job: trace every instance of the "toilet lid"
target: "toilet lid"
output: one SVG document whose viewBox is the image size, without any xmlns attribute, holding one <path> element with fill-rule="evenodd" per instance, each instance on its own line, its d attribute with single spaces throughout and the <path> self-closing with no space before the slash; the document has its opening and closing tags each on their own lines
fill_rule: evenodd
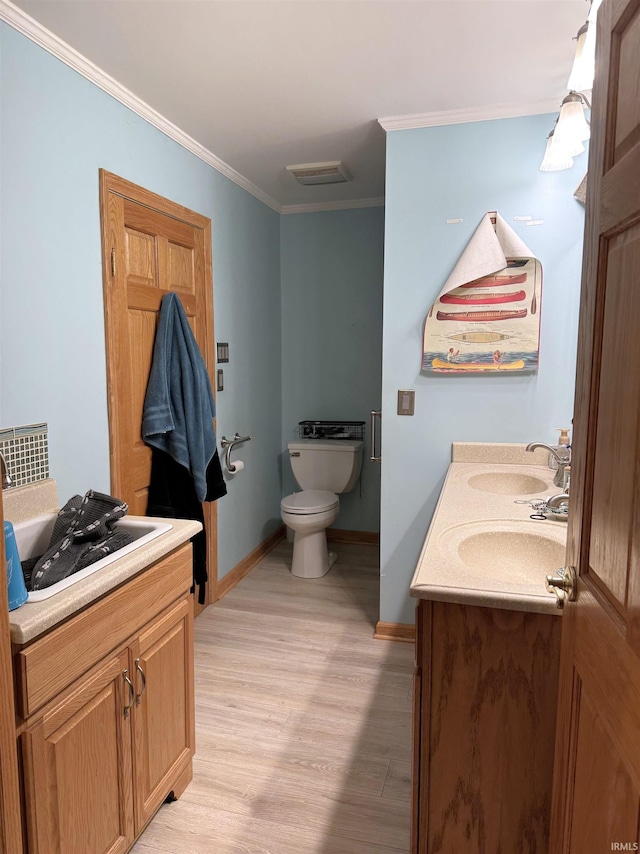
<svg viewBox="0 0 640 854">
<path fill-rule="evenodd" d="M 282 499 L 281 504 L 281 509 L 288 513 L 301 515 L 306 514 L 320 513 L 333 509 L 339 505 L 339 499 L 337 495 L 329 491 L 317 490 L 303 490 L 303 491 L 289 495 Z"/>
</svg>

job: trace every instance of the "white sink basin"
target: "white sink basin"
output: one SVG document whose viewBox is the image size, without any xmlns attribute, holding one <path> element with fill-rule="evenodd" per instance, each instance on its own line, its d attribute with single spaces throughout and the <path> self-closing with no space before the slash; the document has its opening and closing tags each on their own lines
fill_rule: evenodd
<svg viewBox="0 0 640 854">
<path fill-rule="evenodd" d="M 28 592 L 28 602 L 36 602 L 44 600 L 58 593 L 144 545 L 164 533 L 172 529 L 173 525 L 164 521 L 144 521 L 125 518 L 115 522 L 114 529 L 126 530 L 135 538 L 133 542 L 70 576 L 42 590 Z M 41 555 L 47 550 L 57 514 L 44 514 L 13 525 L 20 558 L 22 560 Z"/>
<path fill-rule="evenodd" d="M 549 490 L 549 485 L 542 479 L 534 476 L 516 472 L 488 472 L 474 475 L 469 478 L 468 485 L 475 490 L 496 494 L 513 495 L 526 495 L 539 494 Z"/>
<path fill-rule="evenodd" d="M 537 583 L 543 591 L 545 575 L 554 573 L 565 563 L 566 527 L 559 523 L 542 523 L 530 521 L 492 521 L 486 520 L 456 525 L 442 533 L 438 543 L 439 550 L 451 560 L 462 563 L 466 569 L 478 574 L 487 579 Z"/>
</svg>

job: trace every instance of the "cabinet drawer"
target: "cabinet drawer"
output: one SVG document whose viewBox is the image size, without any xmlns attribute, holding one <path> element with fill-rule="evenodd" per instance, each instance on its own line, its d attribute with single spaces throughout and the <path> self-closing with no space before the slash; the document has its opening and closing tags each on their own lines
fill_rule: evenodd
<svg viewBox="0 0 640 854">
<path fill-rule="evenodd" d="M 27 718 L 106 655 L 124 642 L 137 630 L 188 590 L 192 583 L 192 568 L 191 545 L 187 544 L 151 566 L 139 575 L 84 610 L 59 627 L 18 652 L 16 656 L 17 703 L 19 714 Z"/>
</svg>

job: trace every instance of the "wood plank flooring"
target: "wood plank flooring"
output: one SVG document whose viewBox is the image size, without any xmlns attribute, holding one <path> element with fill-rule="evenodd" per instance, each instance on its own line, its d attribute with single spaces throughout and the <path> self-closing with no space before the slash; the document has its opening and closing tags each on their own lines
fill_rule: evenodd
<svg viewBox="0 0 640 854">
<path fill-rule="evenodd" d="M 209 607 L 196 621 L 196 749 L 193 780 L 178 802 L 163 805 L 133 850 L 134 854 L 391 854 L 409 851 L 411 697 L 414 645 L 372 639 L 378 612 L 379 569 L 376 547 L 331 543 L 340 559 L 323 579 L 303 580 L 289 574 L 291 545 L 283 542 L 221 601 Z"/>
</svg>

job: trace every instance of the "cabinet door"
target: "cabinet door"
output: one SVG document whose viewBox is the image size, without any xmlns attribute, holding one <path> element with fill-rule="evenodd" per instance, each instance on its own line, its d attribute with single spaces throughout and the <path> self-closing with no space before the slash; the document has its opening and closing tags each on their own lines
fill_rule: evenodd
<svg viewBox="0 0 640 854">
<path fill-rule="evenodd" d="M 127 850 L 133 841 L 133 813 L 130 717 L 126 708 L 134 699 L 124 679 L 128 665 L 127 651 L 109 658 L 98 670 L 80 680 L 64 700 L 48 712 L 23 735 L 24 775 L 30 854 L 118 854 Z"/>
<path fill-rule="evenodd" d="M 136 830 L 137 835 L 180 779 L 190 778 L 195 739 L 193 680 L 193 610 L 192 597 L 188 596 L 152 622 L 131 647 L 131 663 L 135 678 L 136 694 L 133 717 L 134 747 L 134 775 Z"/>
</svg>

